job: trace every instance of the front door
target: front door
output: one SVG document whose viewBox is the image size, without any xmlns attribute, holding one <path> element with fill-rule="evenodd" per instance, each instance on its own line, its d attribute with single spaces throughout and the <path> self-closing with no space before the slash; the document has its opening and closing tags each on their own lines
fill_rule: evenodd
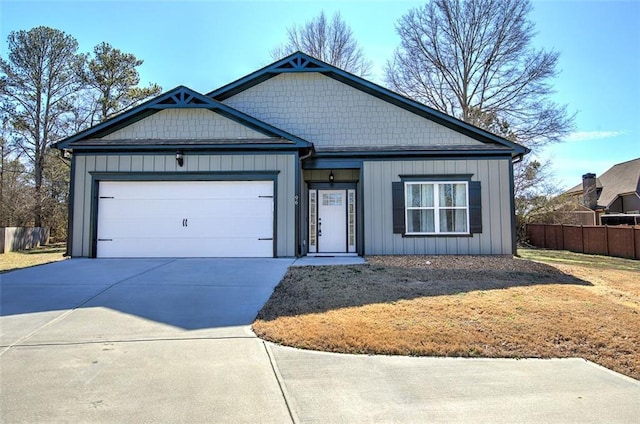
<svg viewBox="0 0 640 424">
<path fill-rule="evenodd" d="M 349 189 L 314 189 L 309 191 L 309 211 L 310 253 L 342 253 L 355 252 L 355 190 Z"/>
<path fill-rule="evenodd" d="M 346 252 L 346 198 L 345 200 L 346 190 L 319 190 L 318 219 L 318 242 L 319 252 L 329 252 L 342 253 Z"/>
</svg>

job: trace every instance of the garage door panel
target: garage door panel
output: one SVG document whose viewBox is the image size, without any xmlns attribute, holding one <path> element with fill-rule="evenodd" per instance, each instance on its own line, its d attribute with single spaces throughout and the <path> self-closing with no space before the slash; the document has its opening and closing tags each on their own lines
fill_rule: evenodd
<svg viewBox="0 0 640 424">
<path fill-rule="evenodd" d="M 209 239 L 185 239 L 161 238 L 145 239 L 141 238 L 135 239 L 127 239 L 123 238 L 108 242 L 99 242 L 98 247 L 100 252 L 99 257 L 227 257 L 273 257 L 273 245 L 270 240 L 256 241 L 252 239 L 232 238 L 220 238 L 213 241 Z"/>
<path fill-rule="evenodd" d="M 200 200 L 204 197 L 217 198 L 227 198 L 231 199 L 273 195 L 273 183 L 269 181 L 181 181 L 144 182 L 114 181 L 112 182 L 102 182 L 100 186 L 100 196 L 115 197 L 123 199 L 167 199 L 167 193 L 172 193 L 172 199 L 193 199 Z"/>
<path fill-rule="evenodd" d="M 157 182 L 118 182 L 100 182 L 100 197 L 98 207 L 98 230 L 97 257 L 273 257 L 273 212 L 273 181 Z"/>
<path fill-rule="evenodd" d="M 239 198 L 235 199 L 229 198 L 174 199 L 106 198 L 100 197 L 100 211 L 112 216 L 125 216 L 130 218 L 139 217 L 165 217 L 175 216 L 183 218 L 202 216 L 218 217 L 227 215 L 230 206 L 234 207 L 234 215 L 240 214 L 244 216 L 249 217 L 271 212 L 273 208 L 273 198 Z"/>
<path fill-rule="evenodd" d="M 217 236 L 224 237 L 243 237 L 268 238 L 272 238 L 272 232 L 266 231 L 265 228 L 271 228 L 271 221 L 266 219 L 243 222 L 239 224 L 237 219 L 229 218 L 224 218 L 215 226 L 214 230 Z M 189 225 L 191 225 L 191 221 L 189 221 Z"/>
</svg>

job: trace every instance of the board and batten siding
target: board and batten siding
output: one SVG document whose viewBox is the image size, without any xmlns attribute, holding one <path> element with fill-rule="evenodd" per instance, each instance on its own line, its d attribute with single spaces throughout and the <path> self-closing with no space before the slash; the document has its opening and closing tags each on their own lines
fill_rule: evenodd
<svg viewBox="0 0 640 424">
<path fill-rule="evenodd" d="M 159 173 L 167 172 L 169 181 L 171 173 L 192 172 L 232 172 L 255 171 L 279 171 L 276 183 L 277 208 L 276 227 L 276 256 L 295 256 L 295 188 L 295 178 L 296 156 L 292 154 L 264 154 L 224 155 L 185 155 L 183 167 L 177 167 L 175 154 L 165 155 L 108 155 L 78 154 L 74 156 L 75 166 L 73 213 L 72 256 L 81 257 L 89 257 L 91 252 L 91 235 L 92 179 L 91 172 L 140 173 L 150 172 Z"/>
<path fill-rule="evenodd" d="M 366 254 L 459 254 L 463 255 L 512 254 L 512 232 L 510 188 L 510 158 L 495 159 L 384 161 L 364 161 L 363 168 L 364 233 Z M 472 174 L 471 181 L 481 181 L 482 215 L 482 233 L 460 237 L 448 236 L 404 237 L 400 234 L 393 234 L 392 183 L 401 181 L 400 175 L 445 175 L 448 174 Z"/>
<path fill-rule="evenodd" d="M 352 148 L 419 146 L 443 146 L 460 145 L 485 146 L 481 142 L 336 80 L 318 73 L 284 73 L 258 84 L 223 101 L 230 106 L 313 143 L 316 149 L 347 147 Z"/>
</svg>

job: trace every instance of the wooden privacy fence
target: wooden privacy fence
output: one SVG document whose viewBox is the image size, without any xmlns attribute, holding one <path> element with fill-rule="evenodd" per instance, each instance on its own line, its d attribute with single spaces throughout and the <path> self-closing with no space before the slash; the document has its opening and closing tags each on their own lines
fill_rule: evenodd
<svg viewBox="0 0 640 424">
<path fill-rule="evenodd" d="M 0 227 L 0 253 L 29 249 L 42 245 L 46 245 L 49 240 L 50 231 L 48 227 Z"/>
<path fill-rule="evenodd" d="M 530 243 L 536 247 L 560 250 L 568 250 L 573 252 L 611 256 L 635 259 L 640 259 L 640 226 L 588 226 L 545 224 L 527 224 L 527 233 Z"/>
</svg>

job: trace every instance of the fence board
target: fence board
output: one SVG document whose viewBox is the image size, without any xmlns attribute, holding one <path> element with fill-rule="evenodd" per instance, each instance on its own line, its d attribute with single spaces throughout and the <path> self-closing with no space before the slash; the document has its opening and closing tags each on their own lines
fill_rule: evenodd
<svg viewBox="0 0 640 424">
<path fill-rule="evenodd" d="M 545 240 L 545 225 L 535 224 L 527 225 L 528 235 L 531 244 L 535 246 L 541 247 L 546 245 Z"/>
<path fill-rule="evenodd" d="M 635 259 L 634 242 L 634 234 L 633 230 L 631 231 L 624 227 L 608 226 L 607 229 L 609 255 Z"/>
<path fill-rule="evenodd" d="M 584 253 L 583 241 L 582 230 L 581 226 L 566 226 L 562 226 L 563 231 L 564 249 L 571 251 L 580 253 Z"/>
<path fill-rule="evenodd" d="M 526 226 L 530 244 L 536 247 L 571 251 L 581 253 L 604 255 L 636 259 L 640 259 L 640 226 L 581 226 L 549 224 L 531 224 Z"/>
<path fill-rule="evenodd" d="M 583 229 L 583 237 L 584 253 L 603 255 L 608 255 L 608 250 L 606 232 L 606 226 L 585 226 Z"/>
<path fill-rule="evenodd" d="M 560 250 L 564 250 L 564 244 L 562 238 L 562 226 L 545 226 L 545 238 L 547 247 L 551 249 Z"/>
</svg>

